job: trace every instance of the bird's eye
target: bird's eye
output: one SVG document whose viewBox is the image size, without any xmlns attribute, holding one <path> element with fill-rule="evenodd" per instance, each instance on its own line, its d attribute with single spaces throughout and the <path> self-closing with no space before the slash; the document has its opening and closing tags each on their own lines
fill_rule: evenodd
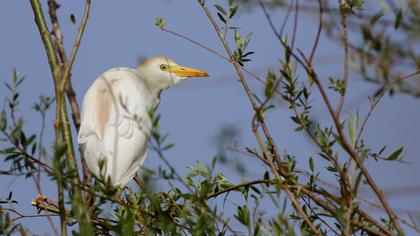
<svg viewBox="0 0 420 236">
<path fill-rule="evenodd" d="M 162 71 L 166 71 L 167 69 L 167 65 L 163 64 L 161 66 L 160 64 L 160 68 Z"/>
</svg>

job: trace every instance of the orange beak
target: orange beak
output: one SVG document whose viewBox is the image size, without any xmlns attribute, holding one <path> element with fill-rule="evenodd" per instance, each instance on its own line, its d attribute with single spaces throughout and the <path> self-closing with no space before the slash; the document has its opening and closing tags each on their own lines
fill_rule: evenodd
<svg viewBox="0 0 420 236">
<path fill-rule="evenodd" d="M 190 78 L 191 77 L 207 77 L 209 76 L 207 72 L 203 71 L 198 69 L 185 67 L 177 65 L 175 66 L 170 66 L 169 69 L 170 72 L 176 74 L 177 76 Z"/>
</svg>

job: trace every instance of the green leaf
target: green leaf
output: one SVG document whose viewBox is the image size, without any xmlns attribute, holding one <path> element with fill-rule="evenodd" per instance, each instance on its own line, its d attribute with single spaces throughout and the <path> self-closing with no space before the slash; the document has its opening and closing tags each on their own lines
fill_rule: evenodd
<svg viewBox="0 0 420 236">
<path fill-rule="evenodd" d="M 37 147 L 37 143 L 35 142 L 32 146 L 31 151 L 31 155 L 35 155 L 34 154 L 36 151 Z"/>
<path fill-rule="evenodd" d="M 384 150 L 385 152 L 386 146 L 386 145 L 382 147 L 378 153 L 378 155 L 381 155 L 383 152 Z"/>
<path fill-rule="evenodd" d="M 73 24 L 76 24 L 76 18 L 74 14 L 70 14 L 70 19 Z"/>
<path fill-rule="evenodd" d="M 327 166 L 326 169 L 331 172 L 338 172 L 338 170 L 331 166 Z"/>
<path fill-rule="evenodd" d="M 13 80 L 16 81 L 17 81 L 18 78 L 20 74 L 20 71 L 18 69 L 14 68 L 13 71 Z"/>
<path fill-rule="evenodd" d="M 213 183 L 214 182 L 217 183 L 222 189 L 226 189 L 234 186 L 235 184 L 229 180 L 225 177 L 224 178 L 223 174 L 218 174 L 214 179 Z"/>
<path fill-rule="evenodd" d="M 261 191 L 256 187 L 251 185 L 250 188 L 255 192 L 260 195 L 261 195 Z"/>
<path fill-rule="evenodd" d="M 381 11 L 377 12 L 370 20 L 370 24 L 372 25 L 376 24 L 376 23 L 380 18 L 384 16 L 384 13 L 382 9 Z"/>
<path fill-rule="evenodd" d="M 349 134 L 352 145 L 354 146 L 356 142 L 357 136 L 358 118 L 358 113 L 357 112 L 353 119 L 352 119 L 347 122 Z"/>
<path fill-rule="evenodd" d="M 227 22 L 222 15 L 221 13 L 220 15 L 219 11 L 217 14 L 219 18 L 222 22 L 226 24 Z"/>
<path fill-rule="evenodd" d="M 236 7 L 230 8 L 229 20 L 230 19 L 232 19 L 237 12 L 238 8 L 240 7 L 238 6 L 234 6 Z"/>
<path fill-rule="evenodd" d="M 404 147 L 402 147 L 392 153 L 387 159 L 386 157 L 386 160 L 391 161 L 398 159 L 400 155 L 403 151 Z"/>
<path fill-rule="evenodd" d="M 81 229 L 80 234 L 81 235 L 93 235 L 93 231 L 91 223 L 87 220 L 86 221 L 86 217 L 82 217 L 81 221 L 80 219 L 80 224 L 83 226 L 79 228 Z"/>
<path fill-rule="evenodd" d="M 132 211 L 131 210 L 127 210 L 129 211 L 123 213 L 123 216 L 120 222 L 121 226 L 121 235 L 125 236 L 129 236 L 134 235 L 134 231 L 133 231 L 135 224 L 134 226 L 135 217 Z"/>
<path fill-rule="evenodd" d="M 64 141 L 63 143 L 61 143 L 55 146 L 55 157 L 57 158 L 63 156 L 66 151 L 67 147 L 67 145 Z"/>
<path fill-rule="evenodd" d="M 165 21 L 163 18 L 157 18 L 155 22 L 155 25 L 161 28 L 163 28 L 164 27 L 166 22 Z"/>
<path fill-rule="evenodd" d="M 273 71 L 269 70 L 266 78 L 265 95 L 268 98 L 270 98 L 273 92 L 274 82 L 276 78 L 275 79 L 275 75 Z"/>
<path fill-rule="evenodd" d="M 172 144 L 169 144 L 162 148 L 162 151 L 164 151 L 172 148 L 176 145 L 174 143 L 170 143 Z"/>
<path fill-rule="evenodd" d="M 25 148 L 29 146 L 36 138 L 36 135 L 31 135 L 26 141 L 23 145 Z"/>
<path fill-rule="evenodd" d="M 245 225 L 245 226 L 250 227 L 250 213 L 248 208 L 245 204 L 243 207 L 239 206 L 238 205 L 237 211 L 237 215 L 234 217 L 240 222 Z"/>
<path fill-rule="evenodd" d="M 6 112 L 4 111 L 2 111 L 0 118 L 0 130 L 5 130 L 5 129 L 7 125 L 7 121 Z"/>
<path fill-rule="evenodd" d="M 227 16 L 227 13 L 225 9 L 219 5 L 217 4 L 214 5 L 217 10 L 225 16 Z"/>
<path fill-rule="evenodd" d="M 248 52 L 243 55 L 242 56 L 242 57 L 246 57 L 255 53 L 256 52 L 251 52 L 253 51 L 249 52 Z"/>
<path fill-rule="evenodd" d="M 357 175 L 355 183 L 353 189 L 353 195 L 356 196 L 357 196 L 358 191 L 359 187 L 362 177 L 363 176 L 361 170 Z"/>
<path fill-rule="evenodd" d="M 270 178 L 269 173 L 267 170 L 264 174 L 264 180 L 269 180 Z"/>
<path fill-rule="evenodd" d="M 314 172 L 314 162 L 312 157 L 310 157 L 309 160 L 309 166 L 311 171 Z"/>
<path fill-rule="evenodd" d="M 398 9 L 400 10 L 397 12 L 396 18 L 394 24 L 394 28 L 397 29 L 398 29 L 401 23 L 402 19 L 402 9 Z"/>
</svg>

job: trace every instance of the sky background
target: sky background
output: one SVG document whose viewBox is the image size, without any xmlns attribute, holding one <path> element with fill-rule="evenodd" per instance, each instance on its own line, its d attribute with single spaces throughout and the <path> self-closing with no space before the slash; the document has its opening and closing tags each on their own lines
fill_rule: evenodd
<svg viewBox="0 0 420 236">
<path fill-rule="evenodd" d="M 211 76 L 206 79 L 192 79 L 163 93 L 158 111 L 162 115 L 161 131 L 170 133 L 169 141 L 177 145 L 166 153 L 167 158 L 181 174 L 189 173 L 186 166 L 199 162 L 208 163 L 216 152 L 215 138 L 223 127 L 232 126 L 239 130 L 238 147 L 257 147 L 250 128 L 253 113 L 245 93 L 235 75 L 233 67 L 218 57 L 186 41 L 164 32 L 154 25 L 156 17 L 163 17 L 167 22 L 166 27 L 194 39 L 219 52 L 224 52 L 211 25 L 196 1 L 179 0 L 171 1 L 103 1 L 93 1 L 89 21 L 72 72 L 73 85 L 80 103 L 90 84 L 102 73 L 110 68 L 120 66 L 136 67 L 139 59 L 152 56 L 165 55 L 175 60 L 178 64 L 206 70 Z M 393 97 L 386 96 L 377 108 L 368 125 L 364 136 L 366 143 L 376 151 L 386 144 L 389 152 L 404 145 L 407 164 L 368 161 L 367 165 L 380 187 L 387 189 L 417 186 L 413 194 L 398 194 L 387 197 L 392 206 L 402 213 L 404 209 L 419 210 L 419 194 L 420 162 L 418 155 L 420 149 L 419 100 L 406 95 L 397 94 Z M 27 78 L 21 88 L 22 94 L 19 114 L 25 118 L 27 133 L 39 133 L 40 116 L 30 108 L 41 94 L 52 96 L 52 80 L 44 49 L 28 1 L 9 1 L 0 2 L 0 82 L 10 81 L 13 68 L 17 68 Z M 256 52 L 252 57 L 252 62 L 246 63 L 246 68 L 263 78 L 269 68 L 275 69 L 278 61 L 283 55 L 280 45 L 273 35 L 260 8 L 241 11 L 231 25 L 241 27 L 241 33 L 254 32 L 248 49 Z M 294 132 L 295 127 L 290 119 L 291 113 L 286 106 L 279 104 L 278 108 L 268 113 L 268 124 L 281 152 L 294 153 L 301 166 L 306 166 L 309 156 L 318 157 L 313 146 L 303 134 Z M 339 45 L 322 36 L 315 62 L 316 69 L 325 85 L 329 76 L 341 77 L 342 71 L 342 50 Z M 14 196 L 20 203 L 18 208 L 29 214 L 36 212 L 30 203 L 37 193 L 30 179 L 0 176 L 0 199 L 6 198 L 9 191 L 14 189 Z M 354 76 L 350 76 L 347 103 L 343 117 L 348 117 L 358 109 L 363 118 L 368 108 L 368 95 L 373 93 L 377 87 Z M 66 48 L 69 53 L 78 27 L 70 22 L 70 13 L 75 14 L 78 24 L 83 11 L 83 1 L 61 1 L 62 8 L 58 11 Z M 305 52 L 309 50 L 315 37 L 317 25 L 316 16 L 301 15 L 296 45 Z M 230 152 L 228 157 L 237 158 L 250 172 L 244 179 L 262 178 L 265 168 L 258 161 Z M 332 124 L 318 93 L 313 93 L 314 116 L 323 124 Z M 21 220 L 36 233 L 47 233 L 51 230 L 45 219 Z M 153 169 L 163 163 L 151 152 L 145 162 L 146 167 Z M 52 112 L 50 112 L 47 126 L 45 143 L 52 142 Z M 221 166 L 220 171 L 237 183 L 243 178 Z M 276 11 L 271 14 L 278 27 L 284 16 L 284 11 Z M 263 92 L 263 87 L 251 78 L 246 78 L 255 92 Z M 56 188 L 47 184 L 43 188 L 45 195 L 55 196 Z M 5 98 L 8 92 L 4 86 L 0 86 L 0 98 Z M 0 169 L 4 171 L 9 166 L 0 161 Z M 367 190 L 363 195 L 376 200 Z M 327 181 L 333 182 L 332 176 L 325 175 Z M 319 171 L 326 171 L 318 166 Z"/>
</svg>

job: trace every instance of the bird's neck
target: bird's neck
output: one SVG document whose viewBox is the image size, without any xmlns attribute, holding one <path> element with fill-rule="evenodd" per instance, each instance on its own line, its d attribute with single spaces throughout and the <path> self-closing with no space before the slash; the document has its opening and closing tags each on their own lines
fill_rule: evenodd
<svg viewBox="0 0 420 236">
<path fill-rule="evenodd" d="M 156 109 L 160 102 L 160 97 L 161 93 L 164 89 L 154 86 L 146 81 L 144 81 L 147 89 L 152 97 L 153 101 L 153 105 L 155 109 Z"/>
</svg>

